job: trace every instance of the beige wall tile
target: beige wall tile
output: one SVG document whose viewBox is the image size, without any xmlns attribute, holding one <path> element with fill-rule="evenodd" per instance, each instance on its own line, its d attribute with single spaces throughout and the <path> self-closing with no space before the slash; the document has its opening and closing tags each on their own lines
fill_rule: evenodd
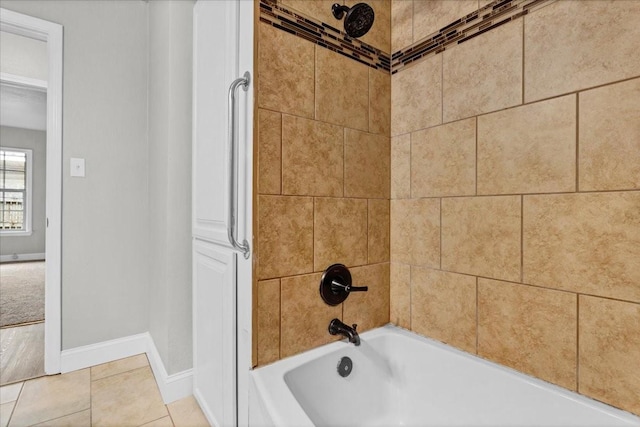
<svg viewBox="0 0 640 427">
<path fill-rule="evenodd" d="M 440 261 L 440 199 L 411 199 L 407 200 L 391 200 L 391 260 L 395 262 L 431 267 L 439 267 Z"/>
<path fill-rule="evenodd" d="M 150 367 L 143 367 L 135 370 L 93 381 L 91 385 L 92 426 L 136 425 L 140 425 L 169 415 L 161 396 L 156 382 Z"/>
<path fill-rule="evenodd" d="M 411 160 L 411 134 L 406 134 L 391 138 L 391 198 L 395 199 L 406 198 L 410 198 L 411 189 L 410 184 L 411 178 L 410 174 Z"/>
<path fill-rule="evenodd" d="M 375 16 L 374 24 L 370 31 L 364 36 L 358 39 L 385 52 L 389 52 L 390 48 L 390 0 L 370 0 L 366 2 L 373 8 Z M 344 32 L 344 25 L 342 21 L 338 21 L 332 14 L 332 6 L 337 0 L 280 0 L 280 4 L 285 7 L 293 9 L 307 16 L 328 24 Z M 358 0 L 352 0 L 350 1 L 339 1 L 338 4 L 344 4 L 350 7 L 361 2 Z"/>
<path fill-rule="evenodd" d="M 411 329 L 411 283 L 410 266 L 398 263 L 391 263 L 390 268 L 390 322 L 407 329 Z"/>
<path fill-rule="evenodd" d="M 282 194 L 318 196 L 331 196 L 340 197 L 343 193 L 343 162 L 344 140 L 343 129 L 338 126 L 288 115 L 284 115 L 282 119 L 283 123 L 282 140 Z"/>
<path fill-rule="evenodd" d="M 577 298 L 575 294 L 517 284 L 478 278 L 478 355 L 569 389 L 576 390 L 576 362 Z"/>
<path fill-rule="evenodd" d="M 282 126 L 281 114 L 267 110 L 259 109 L 258 132 L 258 190 L 259 194 L 281 194 L 281 166 L 282 160 L 281 156 Z"/>
<path fill-rule="evenodd" d="M 520 281 L 521 251 L 521 196 L 501 196 L 499 197 L 448 198 L 442 199 L 442 266 L 444 270 L 514 281 Z"/>
<path fill-rule="evenodd" d="M 338 339 L 328 333 L 328 325 L 333 318 L 342 318 L 342 305 L 332 306 L 325 304 L 319 294 L 319 285 L 322 274 L 307 275 L 283 278 L 281 282 L 282 297 L 281 304 L 281 357 L 287 357 Z"/>
<path fill-rule="evenodd" d="M 167 405 L 169 411 L 175 427 L 209 427 L 209 423 L 193 395 L 188 397 L 175 401 Z"/>
<path fill-rule="evenodd" d="M 319 47 L 316 51 L 316 119 L 323 121 L 366 131 L 369 126 L 369 67 L 335 52 Z"/>
<path fill-rule="evenodd" d="M 640 302 L 640 192 L 621 192 L 556 195 L 524 196 L 523 213 L 523 276 L 526 283 L 557 288 L 576 292 Z"/>
<path fill-rule="evenodd" d="M 390 194 L 390 140 L 388 136 L 377 135 L 350 129 L 345 129 L 344 150 L 344 197 L 389 198 Z"/>
<path fill-rule="evenodd" d="M 314 225 L 314 271 L 323 271 L 332 264 L 340 263 L 350 267 L 367 264 L 367 200 L 357 199 L 316 198 L 315 202 Z"/>
<path fill-rule="evenodd" d="M 411 197 L 475 195 L 476 161 L 476 119 L 472 118 L 416 132 L 411 135 Z"/>
<path fill-rule="evenodd" d="M 280 358 L 280 279 L 258 281 L 258 295 L 257 299 L 258 303 L 257 324 L 257 356 L 259 365 L 264 365 L 276 361 Z"/>
<path fill-rule="evenodd" d="M 361 332 L 389 323 L 389 305 L 390 291 L 389 287 L 390 273 L 390 268 L 389 263 L 378 264 L 351 268 L 350 270 L 354 286 L 368 286 L 368 291 L 351 293 L 344 303 L 343 316 L 343 321 L 350 325 L 354 323 L 358 325 L 357 330 Z"/>
<path fill-rule="evenodd" d="M 369 132 L 384 135 L 388 137 L 390 135 L 391 117 L 391 76 L 386 72 L 369 68 Z"/>
<path fill-rule="evenodd" d="M 121 359 L 91 367 L 91 380 L 94 381 L 109 376 L 114 375 L 150 365 L 145 354 L 140 354 L 138 355 Z"/>
<path fill-rule="evenodd" d="M 388 200 L 368 200 L 368 264 L 383 262 L 389 262 L 390 256 L 390 205 Z"/>
<path fill-rule="evenodd" d="M 413 38 L 413 0 L 392 0 L 391 9 L 391 52 L 394 53 L 412 44 Z"/>
<path fill-rule="evenodd" d="M 640 189 L 640 78 L 628 81 L 584 92 L 579 94 L 580 109 L 579 154 L 579 184 L 582 191 L 595 190 Z"/>
<path fill-rule="evenodd" d="M 417 267 L 411 267 L 411 327 L 413 331 L 426 336 L 431 337 L 471 353 L 476 353 L 476 277 Z"/>
<path fill-rule="evenodd" d="M 258 275 L 259 279 L 280 277 L 288 275 L 308 273 L 313 271 L 313 199 L 309 197 L 260 196 L 258 200 Z"/>
<path fill-rule="evenodd" d="M 478 0 L 458 0 L 454 1 L 448 0 L 415 0 L 413 14 L 413 43 L 417 42 L 434 33 L 464 16 L 478 9 Z"/>
<path fill-rule="evenodd" d="M 262 23 L 259 26 L 259 45 L 258 74 L 257 78 L 258 86 L 258 107 L 265 108 L 312 118 L 314 114 L 314 58 L 315 46 L 310 42 L 266 24 Z"/>
<path fill-rule="evenodd" d="M 481 8 L 489 4 L 494 2 L 494 0 L 478 0 L 478 7 Z"/>
<path fill-rule="evenodd" d="M 576 190 L 576 96 L 572 95 L 514 108 L 478 117 L 478 165 L 478 194 L 501 194 L 567 192 Z"/>
<path fill-rule="evenodd" d="M 369 32 L 359 39 L 360 40 L 381 50 L 386 53 L 390 53 L 391 47 L 391 0 L 368 0 L 366 3 L 370 5 L 374 10 L 375 17 L 373 25 Z M 360 2 L 359 0 L 344 2 L 351 6 Z"/>
<path fill-rule="evenodd" d="M 442 55 L 430 56 L 421 62 L 393 75 L 391 79 L 391 134 L 395 136 L 436 125 L 442 122 L 441 90 L 442 86 Z"/>
<path fill-rule="evenodd" d="M 25 382 L 15 407 L 11 420 L 11 426 L 29 426 L 46 421 L 91 408 L 90 376 L 90 369 L 84 369 L 60 375 L 43 377 Z"/>
<path fill-rule="evenodd" d="M 640 14 L 640 1 L 617 1 L 613 2 L 597 1 L 586 2 L 573 0 L 555 2 L 525 17 L 525 99 L 528 102 L 640 75 L 640 58 L 637 41 L 640 37 L 640 27 L 637 22 L 637 18 Z M 566 25 L 569 20 L 572 24 Z"/>
<path fill-rule="evenodd" d="M 517 20 L 506 24 L 445 51 L 443 55 L 443 121 L 448 122 L 517 105 L 522 102 L 522 20 Z"/>
<path fill-rule="evenodd" d="M 342 26 L 338 26 L 338 22 L 332 14 L 332 5 L 337 1 L 333 0 L 279 0 L 278 3 L 286 8 L 289 8 L 301 13 L 309 17 L 326 23 L 341 30 Z M 340 2 L 341 5 L 344 2 Z"/>
<path fill-rule="evenodd" d="M 636 304 L 581 295 L 579 302 L 579 392 L 634 413 L 640 416 L 640 369 L 637 369 L 640 358 L 640 305 Z"/>
</svg>

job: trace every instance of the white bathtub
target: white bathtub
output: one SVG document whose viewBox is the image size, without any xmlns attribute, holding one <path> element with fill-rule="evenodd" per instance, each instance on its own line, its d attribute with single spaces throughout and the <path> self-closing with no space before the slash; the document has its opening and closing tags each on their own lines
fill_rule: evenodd
<svg viewBox="0 0 640 427">
<path fill-rule="evenodd" d="M 595 427 L 622 426 L 640 426 L 640 418 L 585 397 L 455 349 L 396 327 L 390 325 L 361 334 L 362 344 L 358 348 L 342 340 L 252 371 L 250 390 L 250 427 L 266 426 L 291 427 L 316 426 L 506 426 L 591 426 Z M 343 377 L 337 373 L 337 366 L 343 356 L 349 357 L 353 363 L 350 376 Z"/>
</svg>

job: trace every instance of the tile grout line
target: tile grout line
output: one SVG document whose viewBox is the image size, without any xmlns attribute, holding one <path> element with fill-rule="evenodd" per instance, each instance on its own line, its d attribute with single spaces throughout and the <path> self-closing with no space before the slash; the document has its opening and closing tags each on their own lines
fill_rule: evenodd
<svg viewBox="0 0 640 427">
<path fill-rule="evenodd" d="M 441 117 L 440 124 L 442 125 L 444 122 L 445 117 L 444 116 L 444 56 L 445 52 L 442 52 L 441 59 L 441 79 L 440 83 L 441 101 Z"/>
<path fill-rule="evenodd" d="M 279 112 L 280 118 L 280 164 L 281 168 L 280 175 L 280 181 L 279 185 L 280 189 L 280 196 L 284 193 L 283 189 L 285 188 L 283 183 L 284 179 L 284 159 L 283 155 L 284 125 L 284 120 L 283 113 Z M 259 136 L 259 131 L 258 134 Z"/>
<path fill-rule="evenodd" d="M 399 261 L 395 262 L 405 266 L 420 268 L 465 276 L 477 277 L 479 279 L 484 279 L 508 283 L 511 284 L 525 286 L 545 290 L 566 293 L 576 295 L 579 293 L 580 295 L 612 301 L 627 303 L 636 305 L 640 305 L 639 302 L 626 299 L 593 294 L 584 294 L 586 293 L 565 289 L 555 288 L 548 286 L 529 283 L 525 283 L 513 280 L 496 278 L 494 277 L 485 276 L 444 269 L 440 269 L 436 267 L 425 265 L 412 264 Z"/>
<path fill-rule="evenodd" d="M 342 192 L 342 196 L 339 198 L 345 198 L 346 188 L 346 178 L 345 180 L 346 172 L 346 137 L 347 129 L 343 127 L 342 136 L 342 142 L 343 148 L 342 161 L 343 165 L 342 172 L 342 181 L 343 185 Z"/>
<path fill-rule="evenodd" d="M 317 47 L 314 43 L 314 50 L 313 67 L 314 75 L 313 79 L 314 85 L 314 111 L 313 118 L 315 121 L 318 117 L 318 95 L 317 97 L 318 87 L 317 81 L 318 75 L 317 71 L 318 65 L 318 52 Z"/>
<path fill-rule="evenodd" d="M 16 397 L 15 402 L 11 411 L 8 422 L 6 423 L 8 427 L 12 419 L 18 405 L 18 403 L 22 395 L 26 381 L 23 381 L 20 387 L 20 391 L 18 392 L 18 396 Z"/>
<path fill-rule="evenodd" d="M 512 109 L 520 108 L 534 104 L 552 100 L 563 97 L 617 84 L 622 83 L 640 78 L 640 75 L 631 77 L 594 86 L 584 88 L 560 94 L 542 98 L 526 102 L 520 105 L 515 105 L 494 110 L 480 113 L 474 116 L 470 116 L 448 121 L 438 124 L 395 135 L 391 135 L 391 138 L 398 137 L 424 130 L 436 128 L 445 125 L 469 119 L 474 117 L 478 118 L 484 116 Z M 384 134 L 368 132 L 362 129 L 346 126 L 323 120 L 297 114 L 290 112 L 285 112 L 265 107 L 258 106 L 258 109 L 279 113 L 283 116 L 289 116 L 302 119 L 316 121 L 325 124 L 354 130 L 374 135 L 384 135 Z M 315 84 L 315 76 L 314 78 L 314 86 Z M 315 109 L 315 100 L 314 107 Z"/>
<path fill-rule="evenodd" d="M 525 34 L 526 34 L 525 30 L 525 26 L 526 16 L 522 16 L 522 51 L 521 74 L 522 78 L 521 91 L 521 104 L 525 105 Z"/>
<path fill-rule="evenodd" d="M 118 375 L 130 372 L 147 367 L 148 365 L 150 368 L 150 365 L 147 358 L 147 365 L 129 369 L 108 375 L 95 379 L 90 379 L 91 383 L 112 377 Z M 139 354 L 131 356 L 124 358 L 123 359 L 125 359 L 142 355 L 145 355 L 145 359 L 147 354 L 143 353 L 139 353 Z M 99 366 L 101 364 L 97 365 L 96 365 L 89 367 L 89 369 L 95 367 Z M 123 360 L 121 359 L 116 359 L 116 361 L 121 360 Z M 112 363 L 110 362 L 105 362 L 108 363 Z"/>
<path fill-rule="evenodd" d="M 369 228 L 370 224 L 369 220 L 370 220 L 369 216 L 370 206 L 370 200 L 367 199 L 366 221 L 366 237 L 367 259 L 367 263 L 368 265 L 370 261 L 370 257 L 369 234 Z"/>
<path fill-rule="evenodd" d="M 520 221 L 521 228 L 520 233 L 520 238 L 521 242 L 520 249 L 520 281 L 523 282 L 524 280 L 524 195 L 521 195 L 521 208 L 520 212 L 521 216 Z"/>
<path fill-rule="evenodd" d="M 475 118 L 475 194 L 473 195 L 477 196 L 478 194 L 478 126 L 479 121 L 477 115 Z"/>
<path fill-rule="evenodd" d="M 281 358 L 281 348 L 282 326 L 282 281 L 279 277 L 278 281 L 279 285 L 278 304 L 278 324 L 279 328 L 278 345 L 278 360 L 282 359 Z"/>
<path fill-rule="evenodd" d="M 282 357 L 282 300 L 282 280 L 283 279 L 279 278 L 280 297 L 279 298 L 279 324 L 278 355 L 278 359 L 279 361 Z"/>
<path fill-rule="evenodd" d="M 442 218 L 442 198 L 440 198 L 439 201 L 439 229 L 440 233 L 439 240 L 439 268 L 442 269 L 442 243 L 443 239 L 442 235 L 443 233 Z"/>
<path fill-rule="evenodd" d="M 576 95 L 576 117 L 575 115 L 576 125 L 575 143 L 576 147 L 575 170 L 576 175 L 575 190 L 578 193 L 580 189 L 579 182 L 579 172 L 580 174 L 579 165 L 579 146 L 580 148 L 579 141 L 579 127 L 580 123 L 579 118 L 579 91 Z"/>
<path fill-rule="evenodd" d="M 169 409 L 168 405 L 165 405 L 167 408 L 168 415 L 170 420 L 172 424 L 172 426 L 176 427 L 175 426 L 175 423 L 173 419 L 173 417 Z"/>
<path fill-rule="evenodd" d="M 409 317 L 409 329 L 413 331 L 412 318 L 413 320 L 412 311 L 412 292 L 413 288 L 412 279 L 412 268 L 410 264 L 409 267 Z"/>
<path fill-rule="evenodd" d="M 63 415 L 62 416 L 46 420 L 39 423 L 38 424 L 44 423 L 48 423 L 51 421 L 59 420 L 59 419 L 67 417 L 73 415 L 78 414 L 85 411 L 89 410 L 90 412 L 90 420 L 91 418 L 92 412 L 90 408 L 89 409 L 85 409 Z"/>
</svg>

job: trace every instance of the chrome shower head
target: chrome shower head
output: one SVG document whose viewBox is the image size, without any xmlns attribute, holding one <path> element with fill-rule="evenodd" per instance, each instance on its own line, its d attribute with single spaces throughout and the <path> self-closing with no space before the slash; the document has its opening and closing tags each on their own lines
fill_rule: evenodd
<svg viewBox="0 0 640 427">
<path fill-rule="evenodd" d="M 361 37 L 367 33 L 371 28 L 373 24 L 375 16 L 373 9 L 367 3 L 359 3 L 350 8 L 346 6 L 335 3 L 332 7 L 332 13 L 336 19 L 342 19 L 346 11 L 346 15 L 344 23 L 345 32 L 351 37 L 356 38 Z"/>
</svg>

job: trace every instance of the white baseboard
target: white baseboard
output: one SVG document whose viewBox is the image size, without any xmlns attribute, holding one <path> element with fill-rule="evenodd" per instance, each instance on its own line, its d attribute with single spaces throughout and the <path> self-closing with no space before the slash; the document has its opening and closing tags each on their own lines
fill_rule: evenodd
<svg viewBox="0 0 640 427">
<path fill-rule="evenodd" d="M 33 253 L 29 254 L 18 254 L 0 255 L 0 262 L 9 262 L 26 261 L 45 260 L 45 253 Z"/>
<path fill-rule="evenodd" d="M 61 372 L 64 373 L 86 368 L 139 354 L 146 353 L 164 402 L 166 404 L 193 394 L 192 368 L 169 376 L 152 338 L 149 332 L 144 333 L 61 351 Z"/>
<path fill-rule="evenodd" d="M 170 375 L 168 374 L 153 340 L 150 334 L 146 333 L 148 337 L 148 346 L 146 352 L 157 383 L 164 401 L 167 404 L 193 394 L 193 385 L 192 368 L 175 374 Z"/>
<path fill-rule="evenodd" d="M 89 345 L 77 347 L 67 350 L 63 350 L 61 354 L 61 372 L 64 373 L 81 369 L 140 354 L 146 352 L 149 338 L 148 333 L 139 334 Z"/>
</svg>

